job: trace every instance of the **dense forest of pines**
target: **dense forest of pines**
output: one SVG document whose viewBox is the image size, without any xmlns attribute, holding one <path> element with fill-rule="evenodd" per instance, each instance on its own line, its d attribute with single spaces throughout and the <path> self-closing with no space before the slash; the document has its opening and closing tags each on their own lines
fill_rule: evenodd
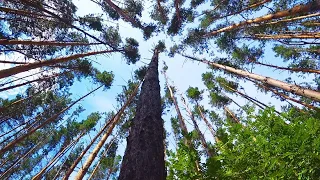
<svg viewBox="0 0 320 180">
<path fill-rule="evenodd" d="M 245 179 L 319 179 L 320 173 L 320 0 L 161 0 L 81 0 L 81 4 L 93 4 L 97 9 L 81 8 L 86 10 L 85 15 L 77 12 L 76 0 L 1 0 L 0 5 L 0 174 L 0 179 L 78 179 L 162 180 Z M 114 98 L 118 105 L 113 109 L 106 108 L 103 112 L 87 108 L 80 102 L 102 90 L 106 93 L 113 91 L 116 75 L 112 69 L 99 65 L 99 61 L 105 61 L 116 56 L 112 61 L 124 61 L 123 66 L 137 67 Z M 202 87 L 189 83 L 187 79 L 179 79 L 190 87 L 182 92 L 172 80 L 168 71 L 181 72 L 175 67 L 170 67 L 169 61 L 193 62 L 194 70 L 203 65 L 208 69 L 202 72 Z M 70 90 L 76 83 L 90 84 L 91 89 L 82 95 Z M 123 24 L 132 27 L 124 34 L 119 32 Z M 131 28 L 138 30 L 141 36 L 130 32 Z M 150 42 L 147 50 L 139 44 Z M 145 57 L 142 52 L 152 53 L 151 57 Z M 260 94 L 271 98 L 258 98 Z M 88 116 L 83 114 L 89 110 Z"/>
</svg>

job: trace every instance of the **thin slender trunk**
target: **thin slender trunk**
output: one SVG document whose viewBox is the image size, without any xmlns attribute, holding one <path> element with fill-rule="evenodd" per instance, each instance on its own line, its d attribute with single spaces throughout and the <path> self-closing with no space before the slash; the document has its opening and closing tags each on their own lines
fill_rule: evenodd
<svg viewBox="0 0 320 180">
<path fill-rule="evenodd" d="M 41 171 L 32 178 L 32 180 L 40 180 L 42 175 L 43 175 L 48 168 L 59 158 L 63 156 L 67 150 L 68 150 L 79 141 L 82 136 L 83 138 L 84 133 L 81 133 L 75 140 L 70 143 L 69 144 L 69 145 L 59 151 L 49 163 L 43 168 L 42 169 Z"/>
<path fill-rule="evenodd" d="M 175 12 L 178 20 L 177 24 L 178 23 L 180 26 L 182 22 L 181 20 L 181 17 L 179 5 L 180 5 L 180 0 L 174 0 L 174 2 Z"/>
<path fill-rule="evenodd" d="M 9 105 L 4 107 L 0 107 L 0 113 L 9 108 L 24 101 L 32 98 L 33 96 L 34 98 L 34 95 L 30 95 L 32 96 L 29 96 L 25 98 L 20 99 L 15 101 Z M 1 120 L 0 125 L 2 122 Z"/>
<path fill-rule="evenodd" d="M 226 106 L 224 106 L 224 108 L 227 114 L 229 114 L 232 118 L 235 123 L 240 124 L 240 121 L 232 111 Z"/>
<path fill-rule="evenodd" d="M 25 80 L 25 78 L 33 76 L 37 74 L 38 74 L 48 71 L 46 70 L 42 70 L 44 71 L 40 71 L 36 73 L 32 74 L 22 77 L 15 79 L 11 81 L 9 81 L 0 85 L 0 87 L 3 86 L 4 86 L 11 83 L 21 80 Z M 26 64 L 28 64 L 27 62 Z"/>
<path fill-rule="evenodd" d="M 320 33 L 313 33 L 311 34 L 279 34 L 275 35 L 261 34 L 254 34 L 254 36 L 253 37 L 249 37 L 249 38 L 258 39 L 316 39 L 320 38 Z"/>
<path fill-rule="evenodd" d="M 32 80 L 19 84 L 18 84 L 11 86 L 3 88 L 0 89 L 0 92 L 5 91 L 19 87 L 33 83 L 33 82 L 44 81 L 51 79 L 52 81 L 52 78 L 59 76 L 66 73 L 67 72 L 63 72 L 63 73 L 56 74 L 42 78 L 37 78 L 39 79 Z"/>
<path fill-rule="evenodd" d="M 160 0 L 156 0 L 159 12 L 160 12 L 160 16 L 161 16 L 163 20 L 167 19 L 165 15 L 165 13 L 163 7 L 161 5 Z"/>
<path fill-rule="evenodd" d="M 32 17 L 44 17 L 51 18 L 51 16 L 39 13 L 32 12 L 28 11 L 21 10 L 8 8 L 4 7 L 0 7 L 0 11 L 5 12 L 9 14 L 13 14 L 25 16 Z"/>
<path fill-rule="evenodd" d="M 62 174 L 60 174 L 60 173 L 65 163 L 67 162 L 68 158 L 66 158 L 63 163 L 61 163 L 60 167 L 53 179 L 55 180 L 58 179 L 57 177 Z M 74 145 L 71 150 L 71 153 L 75 147 Z M 57 161 L 52 165 L 54 166 L 57 162 Z"/>
<path fill-rule="evenodd" d="M 282 93 L 281 93 L 274 89 L 262 84 L 263 83 L 259 83 L 252 81 L 253 82 L 259 86 L 260 87 L 267 90 L 272 92 L 277 95 L 288 100 L 290 100 L 297 103 L 302 105 L 308 108 L 312 109 L 320 111 L 318 110 L 320 109 L 316 107 L 306 103 L 293 98 Z"/>
<path fill-rule="evenodd" d="M 317 11 L 320 9 L 320 2 L 316 1 L 311 1 L 310 3 L 303 5 L 298 5 L 293 7 L 293 8 L 286 10 L 277 12 L 273 14 L 270 14 L 263 16 L 250 20 L 245 21 L 235 24 L 210 32 L 205 35 L 205 37 L 210 37 L 218 34 L 219 33 L 233 30 L 237 28 L 255 23 L 259 23 L 267 21 L 274 19 L 277 19 L 302 13 L 312 12 Z"/>
<path fill-rule="evenodd" d="M 23 123 L 19 125 L 4 133 L 0 135 L 0 137 L 2 137 L 12 132 L 20 127 L 21 127 L 26 124 L 27 124 L 33 120 L 34 119 L 35 119 L 43 114 L 45 112 L 43 112 L 41 113 L 36 116 L 32 118 L 31 118 Z M 24 128 L 23 128 L 17 132 L 16 133 L 5 140 L 3 140 L 0 144 L 1 144 L 12 137 L 13 136 L 14 136 L 26 128 L 25 126 Z M 34 121 L 32 124 L 35 123 Z"/>
<path fill-rule="evenodd" d="M 197 105 L 196 105 L 199 111 L 200 115 L 204 121 L 212 135 L 216 142 L 220 141 L 219 140 L 219 139 L 216 135 L 216 133 L 213 127 L 209 122 L 203 113 L 199 105 L 198 106 L 198 102 Z"/>
<path fill-rule="evenodd" d="M 168 79 L 168 78 L 166 74 L 166 71 L 163 71 L 164 76 L 165 78 L 166 84 L 169 90 L 171 99 L 172 99 L 177 113 L 178 114 L 179 124 L 180 127 L 182 131 L 182 135 L 184 136 L 188 134 L 188 131 L 183 117 L 177 102 L 176 97 L 175 97 L 170 85 L 169 86 Z M 189 139 L 185 138 L 185 145 L 189 147 L 190 148 L 192 148 L 193 144 Z M 197 172 L 201 172 L 200 171 L 199 165 L 200 166 L 198 161 L 195 162 Z"/>
<path fill-rule="evenodd" d="M 80 42 L 66 42 L 48 41 L 36 41 L 30 40 L 6 39 L 0 39 L 0 45 L 36 45 L 45 46 L 43 45 L 52 46 L 83 46 L 98 45 L 103 43 L 98 43 Z"/>
<path fill-rule="evenodd" d="M 216 20 L 224 18 L 235 15 L 239 14 L 244 11 L 248 10 L 252 8 L 254 8 L 264 4 L 268 2 L 270 2 L 273 0 L 264 0 L 259 2 L 258 2 L 254 4 L 250 5 L 247 7 L 236 12 L 232 13 L 222 16 L 217 16 L 212 19 L 215 19 Z M 214 9 L 209 11 L 212 12 L 216 10 L 221 4 L 219 4 L 213 8 Z"/>
<path fill-rule="evenodd" d="M 145 28 L 139 23 L 131 17 L 126 14 L 121 8 L 116 5 L 110 0 L 104 0 L 107 4 L 119 14 L 125 21 L 129 22 L 135 27 L 143 29 Z"/>
<path fill-rule="evenodd" d="M 50 118 L 49 118 L 43 122 L 43 123 L 32 129 L 27 133 L 26 134 L 19 137 L 8 144 L 4 147 L 5 148 L 0 149 L 0 155 L 5 153 L 5 152 L 13 147 L 13 146 L 22 141 L 27 137 L 34 133 L 35 131 L 52 122 L 58 118 L 59 116 L 60 115 L 69 109 L 77 103 L 94 92 L 104 86 L 102 85 L 97 88 L 93 90 L 79 99 L 74 102 L 70 105 L 54 115 Z"/>
<path fill-rule="evenodd" d="M 315 69 L 311 69 L 295 68 L 289 68 L 277 66 L 263 63 L 255 61 L 252 61 L 253 63 L 265 66 L 274 68 L 282 70 L 286 70 L 296 72 L 300 72 L 315 73 L 320 74 L 320 70 Z"/>
<path fill-rule="evenodd" d="M 20 62 L 10 61 L 6 61 L 0 60 L 0 63 L 7 64 L 28 64 L 25 62 Z"/>
<path fill-rule="evenodd" d="M 89 53 L 78 54 L 60 58 L 58 58 L 50 60 L 44 60 L 39 62 L 29 63 L 25 65 L 17 66 L 12 68 L 6 69 L 0 71 L 0 79 L 3 78 L 20 73 L 34 69 L 56 64 L 61 63 L 67 62 L 78 58 L 81 58 L 89 56 L 101 54 L 115 52 L 120 52 L 117 50 L 103 50 L 105 51 L 87 52 Z"/>
<path fill-rule="evenodd" d="M 213 156 L 212 155 L 212 153 L 210 151 L 204 136 L 200 130 L 200 129 L 195 119 L 193 114 L 186 103 L 185 99 L 181 96 L 181 99 L 185 108 L 191 119 L 193 123 L 194 127 L 198 134 L 200 138 L 200 141 L 204 149 L 209 157 Z"/>
<path fill-rule="evenodd" d="M 91 165 L 95 158 L 98 154 L 100 150 L 103 146 L 107 139 L 110 135 L 112 132 L 114 128 L 118 123 L 121 118 L 122 115 L 127 107 L 129 106 L 136 95 L 138 91 L 140 84 L 139 82 L 139 85 L 137 85 L 134 91 L 130 96 L 127 101 L 121 108 L 117 113 L 116 116 L 115 114 L 111 120 L 112 122 L 110 125 L 110 126 L 106 132 L 91 153 L 82 167 L 78 172 L 75 178 L 75 180 L 79 180 L 83 179 L 84 176 Z"/>
<path fill-rule="evenodd" d="M 106 156 L 109 150 L 116 139 L 117 136 L 114 136 L 112 140 L 110 142 L 108 146 L 105 150 L 103 154 L 102 155 L 102 156 L 99 160 L 92 172 L 88 179 L 89 180 L 91 180 L 93 176 L 99 167 L 99 166 L 101 162 L 102 158 Z"/>
<path fill-rule="evenodd" d="M 105 130 L 109 125 L 110 125 L 111 121 L 108 121 L 104 126 L 96 135 L 86 147 L 76 159 L 73 163 L 69 168 L 65 174 L 63 178 L 63 180 L 68 180 L 69 178 L 69 177 L 79 163 L 82 159 L 83 157 L 94 143 Z"/>
<path fill-rule="evenodd" d="M 165 166 L 164 147 L 163 140 L 164 142 L 164 132 L 163 121 L 161 117 L 162 112 L 161 103 L 158 69 L 158 62 L 159 50 L 156 48 L 148 68 L 141 90 L 136 110 L 136 114 L 132 121 L 131 130 L 127 139 L 127 144 L 120 171 L 119 180 L 165 180 L 166 176 Z"/>
<path fill-rule="evenodd" d="M 1 174 L 0 179 L 3 179 L 4 176 L 11 171 L 12 167 L 13 168 L 21 161 L 26 157 L 35 149 L 42 143 L 40 142 L 37 144 L 26 153 L 21 157 L 13 164 L 7 169 L 6 170 L 5 172 Z"/>
<path fill-rule="evenodd" d="M 280 23 L 285 22 L 291 22 L 297 20 L 303 19 L 311 17 L 319 16 L 320 14 L 320 13 L 312 13 L 314 14 L 310 14 L 302 16 L 292 18 L 280 20 L 267 23 L 261 24 L 261 25 L 268 25 Z M 260 26 L 260 23 L 259 25 L 256 26 Z"/>
<path fill-rule="evenodd" d="M 291 84 L 278 80 L 268 77 L 252 73 L 242 70 L 236 69 L 232 67 L 227 66 L 205 60 L 202 60 L 188 56 L 184 56 L 194 60 L 199 61 L 212 66 L 238 75 L 244 77 L 250 78 L 264 83 L 284 90 L 292 93 L 298 95 L 309 98 L 316 101 L 320 102 L 320 92 L 304 88 L 303 87 Z"/>
<path fill-rule="evenodd" d="M 109 180 L 112 172 L 114 170 L 112 168 L 108 170 L 108 174 L 106 178 L 106 180 Z"/>
<path fill-rule="evenodd" d="M 234 92 L 238 94 L 249 101 L 258 106 L 259 108 L 264 109 L 264 108 L 265 107 L 270 107 L 265 104 L 259 101 L 254 98 L 247 95 L 239 91 L 238 90 L 231 87 L 226 84 L 223 83 L 227 88 Z M 265 106 L 263 107 L 261 105 Z"/>
<path fill-rule="evenodd" d="M 170 86 L 168 82 L 168 78 L 165 71 L 163 71 L 163 72 L 165 79 L 167 87 L 170 93 L 170 96 L 172 100 L 176 110 L 178 116 L 179 122 L 180 127 L 183 133 L 183 135 L 189 134 L 188 133 L 188 131 L 184 120 L 179 107 L 176 99 Z"/>
</svg>

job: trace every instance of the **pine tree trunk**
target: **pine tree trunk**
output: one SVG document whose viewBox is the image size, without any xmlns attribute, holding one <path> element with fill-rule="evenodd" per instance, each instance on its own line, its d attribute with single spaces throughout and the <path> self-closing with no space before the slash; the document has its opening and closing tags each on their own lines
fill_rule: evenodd
<svg viewBox="0 0 320 180">
<path fill-rule="evenodd" d="M 19 87 L 29 84 L 33 83 L 34 82 L 44 81 L 49 80 L 53 78 L 61 75 L 66 73 L 68 72 L 62 72 L 64 73 L 54 74 L 50 76 L 45 77 L 36 79 L 35 80 L 31 80 L 20 84 L 18 84 L 11 86 L 3 88 L 0 89 L 0 92 L 5 91 Z"/>
<path fill-rule="evenodd" d="M 226 114 L 229 114 L 232 118 L 235 123 L 240 124 L 240 121 L 230 109 L 226 106 L 224 106 L 224 108 L 226 112 Z"/>
<path fill-rule="evenodd" d="M 91 141 L 81 153 L 77 158 L 70 167 L 65 174 L 63 178 L 63 180 L 68 180 L 69 178 L 69 177 L 74 170 L 78 164 L 82 159 L 87 152 L 94 143 L 98 138 L 105 130 L 109 125 L 110 125 L 111 121 L 108 121 L 104 126 L 98 133 Z"/>
<path fill-rule="evenodd" d="M 320 2 L 317 0 L 315 1 L 311 1 L 310 3 L 303 5 L 298 5 L 288 10 L 280 11 L 273 14 L 270 14 L 263 16 L 250 20 L 245 21 L 235 24 L 222 28 L 218 30 L 213 31 L 206 34 L 205 37 L 210 37 L 218 34 L 219 33 L 233 30 L 237 28 L 255 23 L 259 23 L 274 19 L 277 19 L 302 13 L 313 12 L 318 11 L 320 8 Z"/>
<path fill-rule="evenodd" d="M 8 61 L 0 60 L 0 63 L 7 64 L 20 64 L 18 65 L 24 64 L 28 64 L 25 62 L 20 62 L 12 61 Z"/>
<path fill-rule="evenodd" d="M 315 73 L 320 74 L 320 70 L 315 69 L 311 69 L 295 68 L 289 68 L 277 66 L 263 63 L 255 61 L 252 61 L 253 63 L 265 66 L 274 68 L 282 70 L 286 70 L 296 72 L 300 72 Z"/>
<path fill-rule="evenodd" d="M 4 7 L 0 7 L 0 11 L 4 12 L 8 14 L 13 14 L 25 16 L 32 17 L 43 17 L 50 18 L 52 17 L 44 14 L 27 11 L 14 9 Z"/>
<path fill-rule="evenodd" d="M 26 153 L 21 157 L 17 159 L 18 160 L 13 163 L 15 164 L 13 164 L 7 169 L 6 170 L 6 171 L 1 174 L 0 179 L 4 179 L 3 177 L 8 173 L 21 161 L 26 157 L 35 149 L 42 143 L 40 142 L 37 144 Z"/>
<path fill-rule="evenodd" d="M 95 158 L 98 154 L 100 150 L 101 149 L 112 132 L 114 128 L 121 118 L 122 115 L 126 108 L 129 106 L 136 95 L 138 91 L 140 84 L 138 84 L 134 91 L 128 99 L 127 101 L 121 108 L 113 118 L 112 118 L 110 126 L 106 132 L 91 153 L 82 167 L 78 172 L 75 178 L 75 180 L 79 180 L 83 179 L 84 176 L 91 165 Z"/>
<path fill-rule="evenodd" d="M 0 70 L 0 79 L 3 78 L 20 73 L 34 69 L 43 67 L 56 64 L 61 63 L 67 62 L 78 58 L 81 58 L 89 56 L 101 54 L 114 52 L 118 52 L 120 51 L 108 50 L 103 50 L 105 51 L 90 52 L 82 54 L 71 55 L 71 56 L 53 59 L 51 60 L 44 60 L 39 62 L 29 63 L 24 65 L 13 67 L 8 69 Z"/>
<path fill-rule="evenodd" d="M 172 100 L 176 110 L 178 116 L 179 122 L 180 127 L 183 133 L 181 134 L 185 135 L 189 133 L 188 132 L 185 122 L 183 118 L 179 107 L 175 97 L 171 88 L 168 82 L 168 78 L 165 71 L 163 73 L 165 78 L 166 84 L 170 93 L 170 96 Z"/>
<path fill-rule="evenodd" d="M 204 136 L 200 130 L 200 129 L 195 119 L 193 114 L 187 105 L 185 100 L 181 95 L 181 99 L 193 123 L 194 127 L 198 134 L 200 139 L 200 141 L 204 149 L 209 157 L 213 156 L 212 155 L 211 151 L 210 151 Z"/>
<path fill-rule="evenodd" d="M 212 126 L 204 115 L 199 105 L 198 104 L 196 105 L 199 111 L 200 115 L 204 121 L 212 135 L 216 142 L 220 141 L 219 140 L 217 136 L 216 137 L 216 133 Z"/>
<path fill-rule="evenodd" d="M 131 17 L 126 14 L 121 8 L 116 5 L 110 0 L 104 0 L 107 4 L 121 16 L 125 21 L 129 22 L 135 27 L 139 28 L 144 29 L 144 28 L 141 24 L 137 22 Z"/>
<path fill-rule="evenodd" d="M 280 34 L 276 35 L 262 34 L 254 34 L 254 36 L 253 37 L 249 37 L 249 38 L 258 39 L 319 39 L 320 37 L 320 33 L 313 33 L 311 34 Z"/>
<path fill-rule="evenodd" d="M 4 39 L 0 39 L 0 45 L 34 45 L 45 46 L 43 45 L 52 46 L 83 46 L 98 45 L 103 43 L 97 43 L 79 42 L 66 42 L 48 41 L 42 41 L 24 40 Z"/>
<path fill-rule="evenodd" d="M 42 175 L 45 173 L 45 172 L 57 159 L 62 157 L 70 148 L 71 147 L 75 145 L 80 139 L 81 138 L 83 137 L 84 133 L 81 133 L 77 138 L 70 143 L 69 144 L 69 145 L 59 151 L 49 163 L 43 168 L 42 169 L 41 171 L 32 178 L 32 180 L 40 180 Z"/>
<path fill-rule="evenodd" d="M 102 158 L 106 156 L 109 150 L 116 139 L 117 136 L 114 136 L 112 140 L 110 142 L 108 146 L 105 150 L 98 162 L 92 172 L 88 179 L 89 180 L 91 180 L 93 176 L 99 167 L 99 166 L 101 162 Z M 109 168 L 109 170 L 108 173 L 110 170 Z M 109 177 L 109 172 L 108 175 Z M 108 179 L 107 177 L 106 179 Z"/>
<path fill-rule="evenodd" d="M 264 4 L 268 2 L 270 2 L 273 0 L 263 0 L 263 1 L 255 3 L 255 4 L 250 5 L 247 7 L 236 12 L 232 13 L 222 16 L 217 16 L 212 19 L 215 19 L 216 20 L 224 18 L 235 15 L 239 14 L 244 11 L 249 10 L 249 9 L 257 7 Z M 215 11 L 216 8 L 220 6 L 220 4 L 219 4 L 212 10 L 209 11 L 211 12 Z"/>
<path fill-rule="evenodd" d="M 294 102 L 302 105 L 308 108 L 312 109 L 320 111 L 318 110 L 320 109 L 316 107 L 306 103 L 293 98 L 277 91 L 277 90 L 270 88 L 260 83 L 254 83 L 256 84 L 260 87 L 267 90 L 272 92 L 277 95 L 288 100 L 290 100 Z"/>
<path fill-rule="evenodd" d="M 305 16 L 300 16 L 292 18 L 286 19 L 275 21 L 273 21 L 268 23 L 260 24 L 263 25 L 267 25 L 276 24 L 284 22 L 291 22 L 297 20 L 299 20 L 311 17 L 319 16 L 320 14 L 320 13 L 312 13 L 314 14 L 303 15 Z M 259 26 L 258 24 L 257 26 Z"/>
<path fill-rule="evenodd" d="M 160 12 L 160 15 L 162 19 L 166 19 L 165 13 L 163 7 L 161 6 L 161 2 L 160 1 L 162 0 L 156 0 L 159 12 Z"/>
<path fill-rule="evenodd" d="M 58 118 L 59 116 L 60 115 L 69 109 L 77 103 L 94 92 L 104 86 L 102 85 L 97 88 L 93 90 L 84 96 L 74 102 L 70 105 L 54 115 L 43 122 L 43 123 L 32 129 L 27 133 L 19 137 L 8 144 L 4 147 L 5 148 L 0 149 L 0 155 L 4 154 L 7 150 L 11 149 L 13 146 L 22 141 L 29 136 L 39 129 L 48 124 L 52 122 Z"/>
<path fill-rule="evenodd" d="M 298 95 L 309 98 L 316 101 L 320 102 L 320 92 L 304 88 L 303 87 L 291 84 L 265 76 L 259 75 L 242 70 L 236 69 L 232 67 L 227 66 L 205 60 L 202 60 L 188 56 L 184 56 L 194 60 L 199 61 L 212 66 L 238 75 L 244 77 L 250 78 L 264 83 L 284 90 L 292 93 Z"/>
<path fill-rule="evenodd" d="M 164 132 L 163 121 L 161 117 L 162 111 L 161 105 L 160 90 L 158 71 L 158 58 L 159 52 L 156 48 L 155 50 L 143 83 L 136 111 L 136 115 L 132 121 L 131 130 L 128 138 L 127 139 L 127 145 L 120 172 L 119 180 L 165 180 L 166 176 L 164 156 Z"/>
</svg>

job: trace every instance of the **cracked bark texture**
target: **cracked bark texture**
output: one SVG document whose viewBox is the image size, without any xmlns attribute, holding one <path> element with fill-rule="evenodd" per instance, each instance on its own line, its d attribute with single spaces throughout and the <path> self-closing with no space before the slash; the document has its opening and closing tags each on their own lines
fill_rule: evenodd
<svg viewBox="0 0 320 180">
<path fill-rule="evenodd" d="M 164 156 L 164 146 L 163 142 L 164 138 L 164 132 L 163 121 L 161 117 L 161 106 L 160 90 L 158 68 L 158 58 L 159 52 L 156 48 L 155 50 L 143 83 L 136 111 L 136 115 L 132 121 L 131 129 L 127 141 L 127 146 L 123 160 L 120 172 L 119 180 L 165 180 L 166 176 Z"/>
</svg>

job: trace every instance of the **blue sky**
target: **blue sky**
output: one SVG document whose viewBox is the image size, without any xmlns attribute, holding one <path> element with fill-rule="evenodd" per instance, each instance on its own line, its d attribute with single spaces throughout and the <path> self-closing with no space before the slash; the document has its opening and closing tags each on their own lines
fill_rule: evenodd
<svg viewBox="0 0 320 180">
<path fill-rule="evenodd" d="M 139 41 L 140 45 L 139 49 L 141 56 L 141 61 L 133 65 L 127 65 L 125 60 L 118 54 L 113 54 L 109 56 L 101 55 L 92 58 L 97 62 L 96 67 L 103 71 L 112 71 L 115 75 L 115 80 L 111 88 L 105 91 L 99 90 L 92 95 L 81 101 L 81 105 L 87 110 L 82 114 L 80 119 L 85 117 L 92 112 L 107 112 L 112 110 L 117 111 L 117 103 L 115 99 L 116 95 L 122 91 L 122 85 L 126 85 L 126 81 L 131 79 L 134 70 L 141 66 L 149 63 L 152 56 L 152 47 L 160 40 L 165 40 L 167 47 L 173 46 L 174 42 L 179 42 L 179 38 L 171 38 L 166 35 L 161 33 L 155 37 L 150 38 L 148 41 L 144 41 L 140 30 L 132 28 L 129 24 L 120 20 L 119 25 L 120 34 L 123 38 L 128 37 L 132 37 Z M 201 89 L 206 89 L 201 79 L 201 74 L 208 71 L 207 65 L 193 62 L 178 55 L 173 58 L 169 58 L 164 52 L 160 56 L 160 64 L 159 70 L 162 70 L 162 61 L 165 61 L 169 68 L 167 74 L 170 79 L 170 84 L 174 83 L 178 90 L 177 94 L 184 93 L 191 86 Z M 280 110 L 281 102 L 267 94 L 259 93 L 252 83 L 242 83 L 246 93 L 251 96 L 265 103 L 270 103 Z M 275 71 L 274 69 L 257 66 L 253 70 L 254 73 L 271 77 L 282 80 L 290 76 L 294 79 L 298 79 L 297 76 L 290 74 L 285 71 Z M 90 1 L 74 0 L 75 5 L 78 7 L 78 15 L 83 15 L 91 13 L 101 13 L 101 9 L 95 4 Z M 73 99 L 77 99 L 91 90 L 96 87 L 87 81 L 75 82 L 75 84 L 71 89 Z M 270 45 L 261 61 L 280 66 L 287 66 L 280 58 L 275 58 Z M 167 131 L 171 133 L 170 116 L 176 114 L 173 106 L 169 113 L 163 117 Z M 214 140 L 204 124 L 200 122 L 200 127 L 208 140 Z M 24 89 L 20 89 L 4 93 L 0 93 L 0 97 L 10 97 Z M 247 101 L 240 97 L 232 96 L 240 105 L 244 105 Z M 208 102 L 207 93 L 205 93 L 203 103 L 207 109 L 212 109 Z M 143 11 L 143 21 L 150 22 L 148 12 Z M 125 141 L 119 147 L 119 154 L 122 155 L 125 148 Z M 160 85 L 163 90 L 164 87 L 164 80 L 163 76 L 160 72 Z M 170 148 L 174 147 L 174 140 L 171 135 L 169 139 Z M 150 7 L 151 5 L 149 1 L 145 1 L 145 7 Z M 193 129 L 191 123 L 187 123 L 188 129 Z M 185 112 L 183 110 L 184 116 L 188 122 L 188 119 Z M 235 109 L 235 105 L 231 105 L 231 109 Z M 9 68 L 2 66 L 0 69 Z M 192 55 L 192 51 L 186 53 Z M 18 75 L 21 77 L 27 73 Z M 207 57 L 206 55 L 198 57 Z"/>
</svg>

